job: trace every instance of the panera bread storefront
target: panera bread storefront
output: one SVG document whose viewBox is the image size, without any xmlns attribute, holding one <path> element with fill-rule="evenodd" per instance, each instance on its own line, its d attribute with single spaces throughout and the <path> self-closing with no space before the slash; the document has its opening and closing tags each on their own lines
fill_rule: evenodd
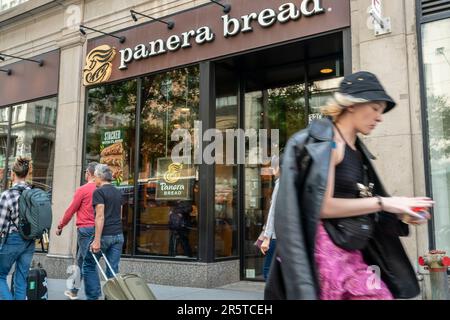
<svg viewBox="0 0 450 320">
<path fill-rule="evenodd" d="M 123 251 L 122 268 L 138 268 L 151 281 L 191 286 L 215 286 L 244 279 L 262 280 L 262 256 L 253 245 L 267 216 L 274 180 L 270 165 L 270 156 L 285 145 L 287 140 L 294 132 L 305 127 L 311 119 L 318 116 L 318 109 L 336 88 L 341 77 L 350 70 L 350 1 L 259 1 L 228 0 L 232 10 L 225 14 L 218 5 L 210 3 L 161 19 L 176 23 L 172 29 L 157 21 L 141 23 L 134 27 L 113 33 L 119 37 L 126 37 L 123 43 L 112 37 L 104 36 L 88 40 L 83 78 L 86 87 L 84 151 L 83 164 L 94 161 L 108 164 L 112 169 L 115 183 L 124 193 L 123 220 L 125 239 Z M 223 146 L 228 145 L 226 131 L 234 129 L 266 129 L 269 133 L 268 140 L 272 147 L 265 162 L 250 163 L 246 146 L 244 164 L 225 157 L 225 150 L 211 143 L 222 139 Z M 176 162 L 170 157 L 182 138 L 171 135 L 181 128 L 190 135 L 189 141 L 193 149 L 183 156 L 193 156 L 190 163 Z M 170 210 L 181 206 L 187 209 L 189 217 L 183 234 L 174 234 Z M 211 128 L 217 128 L 214 138 L 204 132 Z M 206 160 L 205 154 L 215 155 L 215 163 Z"/>
</svg>

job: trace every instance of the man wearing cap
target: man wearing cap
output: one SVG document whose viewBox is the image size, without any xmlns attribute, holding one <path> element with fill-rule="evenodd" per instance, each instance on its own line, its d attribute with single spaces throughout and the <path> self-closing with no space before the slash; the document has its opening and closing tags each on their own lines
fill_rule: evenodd
<svg viewBox="0 0 450 320">
<path fill-rule="evenodd" d="M 431 199 L 423 197 L 392 197 L 387 194 L 371 163 L 375 158 L 358 138 L 358 134 L 369 135 L 383 119 L 383 115 L 395 107 L 395 102 L 386 92 L 374 74 L 363 71 L 346 76 L 334 96 L 322 110 L 326 118 L 312 122 L 308 128 L 297 133 L 290 139 L 285 149 L 284 165 L 275 210 L 275 229 L 277 236 L 277 247 L 265 291 L 265 299 L 301 299 L 346 300 L 409 298 L 417 296 L 420 292 L 415 273 L 398 237 L 408 235 L 409 229 L 407 224 L 424 224 L 430 217 L 427 209 L 433 206 Z M 413 211 L 414 206 L 422 208 L 422 216 Z M 381 270 L 370 269 L 374 264 Z"/>
</svg>

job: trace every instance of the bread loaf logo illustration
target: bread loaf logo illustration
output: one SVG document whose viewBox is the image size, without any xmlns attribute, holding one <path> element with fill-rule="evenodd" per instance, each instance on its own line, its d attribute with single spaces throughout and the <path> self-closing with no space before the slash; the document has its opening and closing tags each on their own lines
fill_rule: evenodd
<svg viewBox="0 0 450 320">
<path fill-rule="evenodd" d="M 100 156 L 101 156 L 100 161 L 101 164 L 107 164 L 111 170 L 113 175 L 113 179 L 118 180 L 119 184 L 123 179 L 123 155 L 124 151 L 123 147 L 122 142 L 117 142 L 105 148 L 101 151 Z"/>
<path fill-rule="evenodd" d="M 181 170 L 183 166 L 181 163 L 173 163 L 168 166 L 168 170 L 165 172 L 164 176 L 164 180 L 168 183 L 175 183 L 180 179 L 181 171 Z"/>
<path fill-rule="evenodd" d="M 107 45 L 103 45 L 98 47 L 97 47 L 90 51 L 86 58 L 86 64 L 83 70 L 83 81 L 85 86 L 100 83 L 109 80 L 112 72 L 112 61 L 116 55 L 116 49 Z"/>
</svg>

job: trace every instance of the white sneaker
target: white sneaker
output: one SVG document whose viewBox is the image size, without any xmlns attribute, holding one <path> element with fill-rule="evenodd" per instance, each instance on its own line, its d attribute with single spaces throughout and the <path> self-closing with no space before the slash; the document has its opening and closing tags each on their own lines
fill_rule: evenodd
<svg viewBox="0 0 450 320">
<path fill-rule="evenodd" d="M 71 300 L 77 300 L 78 298 L 78 297 L 77 293 L 75 293 L 69 290 L 66 290 L 64 293 L 64 295 L 68 297 Z"/>
</svg>

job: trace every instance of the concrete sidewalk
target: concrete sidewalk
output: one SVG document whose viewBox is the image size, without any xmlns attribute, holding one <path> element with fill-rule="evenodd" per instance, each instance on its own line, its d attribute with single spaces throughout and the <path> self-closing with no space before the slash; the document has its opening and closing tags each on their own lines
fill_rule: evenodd
<svg viewBox="0 0 450 320">
<path fill-rule="evenodd" d="M 212 289 L 180 287 L 150 284 L 149 285 L 158 300 L 263 300 L 264 283 L 258 282 L 242 281 L 224 286 Z M 68 298 L 63 294 L 66 289 L 66 280 L 60 279 L 49 279 L 48 282 L 49 296 L 49 300 L 68 300 Z M 79 300 L 85 300 L 84 287 L 83 285 L 79 293 Z"/>
</svg>

